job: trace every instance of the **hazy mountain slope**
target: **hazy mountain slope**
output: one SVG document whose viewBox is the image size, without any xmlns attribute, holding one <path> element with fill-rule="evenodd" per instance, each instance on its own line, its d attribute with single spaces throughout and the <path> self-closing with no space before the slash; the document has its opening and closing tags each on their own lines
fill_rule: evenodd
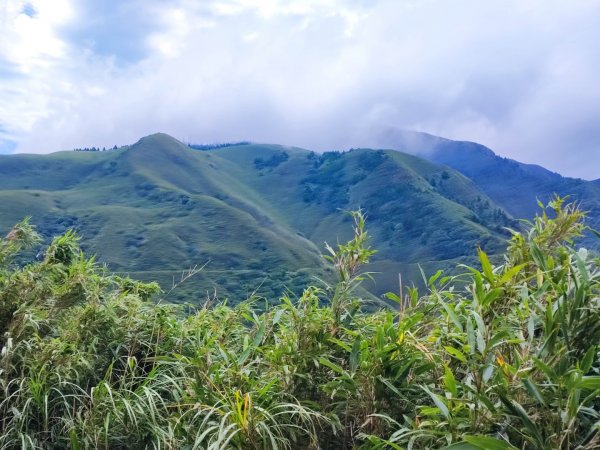
<svg viewBox="0 0 600 450">
<path fill-rule="evenodd" d="M 485 147 L 472 142 L 442 142 L 430 157 L 433 161 L 447 165 L 458 170 L 470 178 L 495 201 L 516 217 L 533 217 L 538 209 L 536 198 L 546 203 L 555 193 L 561 196 L 569 196 L 573 200 L 580 202 L 581 208 L 589 212 L 588 224 L 597 229 L 600 225 L 600 185 L 585 180 L 563 177 L 539 166 L 520 163 L 516 161 L 499 157 Z M 587 238 L 585 244 L 600 249 L 600 243 L 597 238 Z"/>
<path fill-rule="evenodd" d="M 503 227 L 514 222 L 468 178 L 451 169 L 408 155 L 392 151 L 357 150 L 319 155 L 306 150 L 274 145 L 239 145 L 206 151 L 193 150 L 165 134 L 157 134 L 142 139 L 134 145 L 106 152 L 63 152 L 50 155 L 0 156 L 0 229 L 6 229 L 28 214 L 48 237 L 72 227 L 78 228 L 88 250 L 98 254 L 99 260 L 108 264 L 109 270 L 125 272 L 144 279 L 158 278 L 167 288 L 185 268 L 210 261 L 206 269 L 171 295 L 173 300 L 199 301 L 216 286 L 220 293 L 239 299 L 257 289 L 275 299 L 286 286 L 295 289 L 307 283 L 310 274 L 328 277 L 320 254 L 324 241 L 332 243 L 349 238 L 350 220 L 341 210 L 365 208 L 373 246 L 378 250 L 372 269 L 382 271 L 373 290 L 378 294 L 397 287 L 398 272 L 403 272 L 405 283 L 418 276 L 417 262 L 432 268 L 471 254 L 478 244 L 493 253 L 504 247 Z"/>
<path fill-rule="evenodd" d="M 519 218 L 533 218 L 538 211 L 537 198 L 546 204 L 555 193 L 579 201 L 582 208 L 589 212 L 588 224 L 595 228 L 600 228 L 600 182 L 596 181 L 587 181 L 562 176 L 537 165 L 521 163 L 511 159 L 499 157 L 489 148 L 473 142 L 455 141 L 434 136 L 425 133 L 407 132 L 403 131 L 386 135 L 386 143 L 397 150 L 416 154 L 435 163 L 446 165 L 460 172 L 469 178 L 496 203 L 512 215 Z M 600 241 L 594 237 L 589 237 L 584 240 L 585 245 L 600 249 Z"/>
</svg>

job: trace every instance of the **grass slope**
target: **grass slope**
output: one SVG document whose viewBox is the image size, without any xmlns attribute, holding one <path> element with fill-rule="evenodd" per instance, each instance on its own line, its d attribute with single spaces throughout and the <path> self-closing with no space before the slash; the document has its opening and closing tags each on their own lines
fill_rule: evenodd
<svg viewBox="0 0 600 450">
<path fill-rule="evenodd" d="M 208 262 L 208 267 L 170 294 L 170 301 L 189 300 L 200 303 L 218 286 L 218 294 L 240 300 L 255 291 L 275 299 L 286 287 L 297 292 L 314 274 L 329 279 L 320 254 L 324 242 L 347 241 L 350 218 L 339 211 L 363 207 L 367 215 L 373 244 L 379 251 L 374 259 L 374 269 L 383 272 L 369 288 L 377 295 L 397 289 L 399 272 L 403 272 L 406 283 L 420 279 L 417 263 L 438 267 L 453 265 L 480 245 L 492 254 L 501 249 L 505 238 L 502 228 L 514 221 L 468 178 L 453 170 L 407 154 L 364 149 L 319 155 L 307 150 L 274 145 L 237 145 L 205 151 L 193 150 L 169 136 L 160 133 L 143 138 L 134 145 L 106 152 L 61 152 L 49 155 L 13 155 L 0 157 L 0 229 L 7 229 L 27 214 L 48 238 L 74 226 L 84 238 L 85 250 L 93 253 L 113 271 L 128 273 L 145 280 L 157 279 L 167 291 L 185 269 Z"/>
</svg>

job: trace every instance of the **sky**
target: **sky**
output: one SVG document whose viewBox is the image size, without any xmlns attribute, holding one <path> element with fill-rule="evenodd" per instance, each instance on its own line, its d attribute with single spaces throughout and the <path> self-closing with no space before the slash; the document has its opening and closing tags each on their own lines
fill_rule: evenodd
<svg viewBox="0 0 600 450">
<path fill-rule="evenodd" d="M 372 0 L 0 0 L 0 153 L 26 152 L 43 153 L 74 148 L 130 144 L 154 132 L 164 132 L 188 143 L 213 143 L 245 140 L 292 145 L 321 151 L 365 147 L 394 148 L 398 130 L 422 131 L 452 139 L 475 141 L 492 148 L 497 154 L 524 162 L 540 164 L 564 175 L 589 179 L 600 178 L 600 0 Z"/>
</svg>

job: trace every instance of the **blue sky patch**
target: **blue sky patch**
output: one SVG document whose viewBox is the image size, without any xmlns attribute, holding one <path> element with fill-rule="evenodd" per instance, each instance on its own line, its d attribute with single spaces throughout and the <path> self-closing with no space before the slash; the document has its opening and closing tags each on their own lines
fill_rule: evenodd
<svg viewBox="0 0 600 450">
<path fill-rule="evenodd" d="M 9 154 L 14 152 L 17 146 L 17 142 L 8 139 L 4 139 L 0 137 L 0 154 Z"/>
<path fill-rule="evenodd" d="M 24 14 L 32 18 L 33 18 L 36 16 L 37 12 L 34 7 L 31 3 L 27 3 L 23 6 L 22 13 L 23 14 Z"/>
</svg>

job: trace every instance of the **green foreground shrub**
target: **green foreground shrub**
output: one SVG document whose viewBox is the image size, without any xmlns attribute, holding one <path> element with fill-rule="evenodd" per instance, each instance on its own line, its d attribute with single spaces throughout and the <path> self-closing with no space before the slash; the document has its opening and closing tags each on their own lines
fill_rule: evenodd
<svg viewBox="0 0 600 450">
<path fill-rule="evenodd" d="M 308 286 L 299 299 L 284 298 L 261 314 L 251 299 L 233 308 L 224 303 L 185 314 L 178 307 L 149 301 L 159 293 L 158 286 L 110 275 L 79 250 L 78 239 L 72 232 L 55 239 L 40 260 L 20 268 L 13 264 L 15 256 L 40 242 L 27 220 L 17 225 L 0 243 L 0 448 L 39 448 L 332 449 L 368 448 L 539 449 L 591 449 L 600 447 L 600 263 L 584 250 L 572 250 L 572 239 L 583 233 L 583 213 L 555 198 L 552 217 L 543 212 L 524 234 L 514 232 L 502 265 L 493 266 L 484 252 L 479 250 L 481 270 L 467 267 L 461 277 L 445 277 L 439 272 L 427 280 L 428 292 L 422 297 L 412 288 L 404 299 L 389 293 L 393 307 L 370 314 L 362 313 L 355 289 L 366 275 L 360 269 L 371 255 L 361 213 L 353 213 L 356 234 L 351 242 L 327 250 L 340 279 L 336 286 Z"/>
</svg>

